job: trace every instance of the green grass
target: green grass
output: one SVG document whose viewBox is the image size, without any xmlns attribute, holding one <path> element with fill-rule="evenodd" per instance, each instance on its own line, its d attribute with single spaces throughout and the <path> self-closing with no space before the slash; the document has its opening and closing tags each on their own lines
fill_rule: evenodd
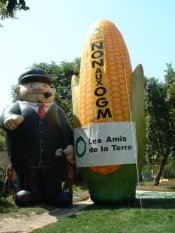
<svg viewBox="0 0 175 233">
<path fill-rule="evenodd" d="M 55 223 L 51 224 L 41 229 L 33 231 L 33 233 L 101 233 L 156 233 L 175 232 L 175 199 L 141 199 L 141 204 L 139 200 L 132 204 L 128 204 L 117 206 L 99 206 L 93 205 L 87 207 L 83 210 L 74 215 L 60 219 Z M 0 199 L 0 217 L 10 217 L 29 216 L 33 214 L 39 214 L 51 210 L 49 206 L 37 206 L 26 208 L 20 208 L 14 205 L 13 199 L 8 198 L 8 200 Z M 158 187 L 153 185 L 153 183 L 149 182 L 145 182 L 138 187 L 142 190 L 159 191 L 173 191 L 175 187 L 175 179 L 161 184 Z M 74 195 L 82 198 L 82 201 L 87 195 L 87 189 L 81 189 L 78 187 L 74 187 Z"/>
<path fill-rule="evenodd" d="M 0 219 L 3 218 L 8 218 L 10 217 L 17 218 L 21 216 L 30 216 L 34 214 L 41 214 L 47 211 L 54 209 L 54 207 L 52 207 L 44 205 L 38 205 L 30 207 L 24 207 L 24 208 L 16 206 L 12 198 L 13 197 L 9 197 L 6 201 L 4 198 L 0 198 Z"/>
<path fill-rule="evenodd" d="M 92 205 L 75 215 L 61 219 L 61 220 L 44 228 L 33 231 L 33 233 L 84 233 L 156 233 L 175 232 L 175 205 L 174 200 L 145 200 L 141 209 L 139 202 L 134 204 L 133 206 L 117 207 L 111 207 L 107 206 L 105 207 Z"/>
<path fill-rule="evenodd" d="M 117 206 L 105 206 L 105 207 L 93 205 L 86 208 L 75 215 L 68 217 L 62 219 L 41 229 L 33 231 L 33 233 L 99 233 L 156 233 L 175 232 L 175 199 L 141 199 L 141 203 L 139 199 L 133 205 Z M 175 191 L 175 179 L 161 184 L 158 186 L 154 186 L 152 182 L 145 182 L 139 185 L 136 189 L 151 191 Z"/>
<path fill-rule="evenodd" d="M 144 182 L 140 183 L 137 187 L 137 190 L 153 191 L 158 191 L 175 192 L 175 179 L 170 179 L 172 180 L 169 180 L 165 182 L 161 183 L 157 186 L 155 186 L 154 187 L 153 182 Z"/>
</svg>

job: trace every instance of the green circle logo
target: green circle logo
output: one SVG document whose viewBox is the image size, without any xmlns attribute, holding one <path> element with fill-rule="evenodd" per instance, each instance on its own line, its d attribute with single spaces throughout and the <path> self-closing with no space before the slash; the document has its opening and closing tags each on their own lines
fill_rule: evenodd
<svg viewBox="0 0 175 233">
<path fill-rule="evenodd" d="M 76 153 L 79 158 L 83 157 L 86 151 L 86 143 L 84 139 L 83 140 L 83 136 L 82 138 L 81 136 L 77 138 L 76 143 L 75 150 L 76 148 Z"/>
</svg>

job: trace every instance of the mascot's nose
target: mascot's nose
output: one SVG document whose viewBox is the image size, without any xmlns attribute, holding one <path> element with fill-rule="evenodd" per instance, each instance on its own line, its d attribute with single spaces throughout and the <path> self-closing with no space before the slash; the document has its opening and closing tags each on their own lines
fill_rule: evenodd
<svg viewBox="0 0 175 233">
<path fill-rule="evenodd" d="M 52 96 L 53 95 L 52 92 L 45 92 L 44 95 L 45 98 L 48 98 Z"/>
</svg>

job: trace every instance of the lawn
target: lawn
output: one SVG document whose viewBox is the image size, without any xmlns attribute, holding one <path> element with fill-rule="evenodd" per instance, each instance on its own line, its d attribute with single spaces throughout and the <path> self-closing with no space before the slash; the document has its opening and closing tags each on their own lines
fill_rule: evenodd
<svg viewBox="0 0 175 233">
<path fill-rule="evenodd" d="M 87 207 L 83 210 L 74 215 L 60 219 L 60 220 L 41 229 L 33 231 L 33 233 L 77 233 L 150 233 L 154 233 L 175 232 L 175 199 L 137 199 L 132 205 L 130 204 L 118 206 L 100 206 L 92 205 Z M 44 206 L 38 206 L 27 208 L 20 208 L 14 205 L 12 200 L 8 199 L 8 201 L 0 200 L 0 217 L 17 217 L 26 215 L 27 216 L 37 213 L 41 213 L 47 211 L 52 207 Z M 175 185 L 175 180 L 168 180 L 170 181 L 161 184 L 157 187 L 153 186 L 152 182 L 145 182 L 140 185 L 136 188 L 142 190 L 157 191 L 174 191 Z M 81 187 L 74 187 L 74 201 L 83 200 L 88 197 L 88 193 L 86 189 L 81 189 Z"/>
<path fill-rule="evenodd" d="M 162 191 L 171 192 L 175 192 L 175 179 L 169 179 L 171 180 L 163 181 L 157 186 L 155 186 L 154 187 L 153 182 L 145 182 L 141 183 L 137 186 L 137 190 L 153 191 Z"/>
<path fill-rule="evenodd" d="M 172 233 L 175 232 L 175 199 L 142 199 L 137 201 L 131 205 L 119 206 L 99 206 L 93 205 L 86 208 L 75 215 L 71 216 L 61 219 L 55 223 L 47 226 L 41 229 L 33 231 L 33 233 L 150 233 L 163 233 L 168 232 Z M 170 180 L 170 181 L 162 183 L 158 186 L 153 186 L 152 182 L 145 182 L 141 184 L 137 187 L 138 190 L 157 191 L 174 191 L 175 185 L 175 180 Z"/>
<path fill-rule="evenodd" d="M 156 233 L 175 232 L 175 204 L 174 200 L 145 200 L 142 204 L 142 209 L 140 206 L 139 202 L 132 206 L 125 206 L 121 207 L 113 206 L 114 207 L 107 206 L 105 207 L 92 205 L 75 215 L 61 219 L 55 223 L 41 229 L 33 231 L 33 233 L 91 233 L 152 233 Z"/>
</svg>

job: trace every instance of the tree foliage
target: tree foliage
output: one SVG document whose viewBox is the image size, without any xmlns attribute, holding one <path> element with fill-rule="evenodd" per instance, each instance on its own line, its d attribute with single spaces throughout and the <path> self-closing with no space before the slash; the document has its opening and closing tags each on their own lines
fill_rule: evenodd
<svg viewBox="0 0 175 233">
<path fill-rule="evenodd" d="M 29 7 L 27 6 L 25 1 L 23 0 L 0 0 L 0 16 L 1 20 L 6 20 L 4 19 L 11 18 L 16 19 L 16 12 L 22 10 L 27 11 L 25 10 L 29 10 Z"/>
<path fill-rule="evenodd" d="M 172 134 L 174 138 L 173 148 L 172 148 L 174 152 L 174 157 L 175 155 L 175 131 L 174 133 L 175 127 L 175 72 L 171 64 L 167 64 L 167 70 L 165 70 L 165 83 L 167 91 L 167 94 L 166 101 L 169 106 L 170 112 L 171 126 Z"/>
<path fill-rule="evenodd" d="M 173 100 L 174 96 L 172 85 L 174 74 L 174 72 L 171 65 L 167 65 L 167 70 L 165 76 L 165 83 L 159 83 L 155 78 L 147 79 L 145 87 L 145 100 L 146 114 L 147 136 L 147 160 L 150 164 L 151 162 L 156 161 L 160 163 L 160 170 L 155 180 L 155 185 L 158 185 L 164 167 L 170 155 L 174 154 L 175 156 L 174 149 L 175 137 L 174 130 L 175 132 L 174 121 L 175 119 L 173 113 L 173 108 L 174 104 Z"/>
<path fill-rule="evenodd" d="M 167 64 L 167 69 L 165 71 L 165 83 L 167 90 L 167 100 L 171 105 L 171 106 L 173 109 L 174 111 L 175 107 L 175 72 L 172 66 L 172 64 Z"/>
</svg>

